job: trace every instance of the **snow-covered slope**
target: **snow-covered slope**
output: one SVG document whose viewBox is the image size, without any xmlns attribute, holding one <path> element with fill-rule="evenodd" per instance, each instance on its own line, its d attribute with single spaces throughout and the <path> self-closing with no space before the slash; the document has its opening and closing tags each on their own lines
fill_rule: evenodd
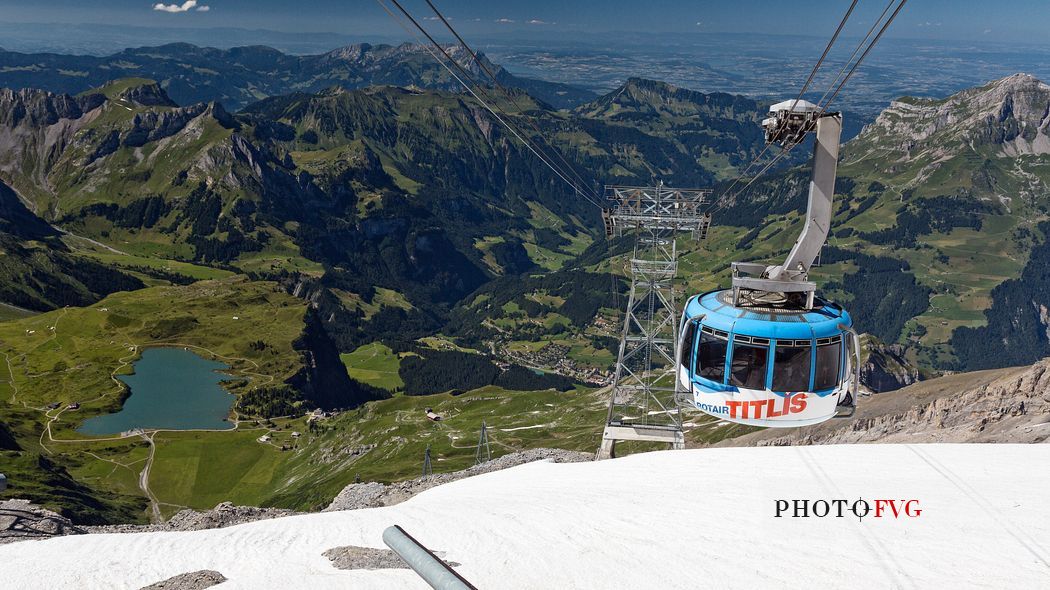
<svg viewBox="0 0 1050 590">
<path fill-rule="evenodd" d="M 480 588 L 954 588 L 1047 588 L 1050 581 L 1050 445 L 1001 445 L 868 445 L 715 449 L 647 453 L 604 462 L 568 464 L 534 463 L 440 486 L 393 507 L 289 517 L 209 531 L 75 536 L 0 546 L 0 586 L 7 588 L 137 588 L 188 571 L 215 569 L 230 579 L 219 588 L 426 588 L 409 570 L 339 571 L 321 553 L 346 544 L 382 548 L 381 531 L 395 522 L 460 566 L 458 571 Z M 776 500 L 853 500 L 919 499 L 922 514 L 913 518 L 775 518 Z"/>
</svg>

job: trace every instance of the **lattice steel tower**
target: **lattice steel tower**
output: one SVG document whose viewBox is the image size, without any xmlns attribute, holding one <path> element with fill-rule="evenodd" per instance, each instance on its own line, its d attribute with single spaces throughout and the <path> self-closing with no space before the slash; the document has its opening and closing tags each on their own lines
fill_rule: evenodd
<svg viewBox="0 0 1050 590">
<path fill-rule="evenodd" d="M 680 232 L 690 232 L 695 241 L 706 238 L 712 215 L 701 211 L 711 193 L 709 189 L 677 189 L 665 187 L 662 183 L 654 187 L 606 187 L 606 197 L 612 206 L 602 212 L 607 236 L 620 236 L 628 231 L 638 237 L 629 264 L 631 284 L 610 399 L 607 421 L 598 455 L 598 459 L 614 457 L 616 441 L 648 441 L 668 443 L 674 448 L 685 448 L 674 369 L 678 351 L 678 313 L 674 283 L 677 270 L 676 238 Z"/>
</svg>

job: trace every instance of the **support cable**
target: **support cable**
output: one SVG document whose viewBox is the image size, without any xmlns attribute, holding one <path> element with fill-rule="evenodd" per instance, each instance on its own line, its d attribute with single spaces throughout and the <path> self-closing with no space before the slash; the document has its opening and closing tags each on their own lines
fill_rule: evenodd
<svg viewBox="0 0 1050 590">
<path fill-rule="evenodd" d="M 490 69 L 487 64 L 480 60 L 476 52 L 472 49 L 431 0 L 424 0 L 427 4 L 478 66 L 491 80 L 496 88 L 503 93 L 511 104 L 520 111 L 524 111 L 516 97 L 501 84 L 496 76 Z M 540 141 L 547 144 L 562 163 L 582 186 L 587 187 L 593 197 L 600 199 L 600 197 L 577 172 L 574 166 L 570 164 L 561 152 L 549 142 L 545 138 L 542 131 L 532 118 L 526 116 L 525 120 L 529 123 L 539 137 Z"/>
<path fill-rule="evenodd" d="M 470 73 L 450 55 L 410 13 L 396 0 L 390 0 L 402 13 L 431 43 L 445 58 L 450 63 L 459 71 L 460 75 L 456 75 L 445 62 L 424 43 L 390 10 L 382 0 L 377 0 L 381 7 L 427 50 L 433 58 L 445 68 L 462 87 L 466 90 L 504 126 L 531 152 L 577 193 L 596 206 L 602 208 L 600 204 L 584 193 L 580 189 L 575 183 L 567 178 L 567 174 L 536 148 L 533 143 L 525 138 L 513 123 L 508 121 L 509 116 L 497 103 L 495 108 L 479 95 L 478 91 L 488 97 L 482 85 L 478 84 Z M 465 82 L 463 78 L 468 79 L 477 89 L 477 93 L 473 87 Z M 503 118 L 497 113 L 497 109 L 504 114 Z"/>
<path fill-rule="evenodd" d="M 876 21 L 871 30 L 861 41 L 851 57 L 856 55 L 859 50 L 866 43 L 875 27 L 880 23 L 894 3 L 899 1 L 894 11 L 882 26 L 876 35 L 853 64 L 844 78 L 840 82 L 841 70 L 823 96 L 828 98 L 825 102 L 822 96 L 822 104 L 816 118 L 820 118 L 826 113 L 832 102 L 838 95 L 841 90 L 877 43 L 907 2 L 907 0 L 890 0 L 886 8 Z M 793 150 L 801 142 L 795 142 L 789 144 L 742 188 L 731 195 L 727 201 L 723 199 L 728 191 L 716 199 L 717 207 L 713 207 L 709 210 L 712 214 L 724 208 L 742 194 L 760 177 L 778 161 Z M 849 61 L 843 66 L 843 72 L 850 62 Z"/>
<path fill-rule="evenodd" d="M 816 75 L 823 62 L 835 43 L 857 4 L 859 0 L 853 0 L 850 6 L 838 25 L 833 35 L 826 46 L 822 54 L 812 69 L 804 85 L 792 104 L 791 112 L 805 94 Z M 769 149 L 771 144 L 767 143 L 760 152 L 734 180 L 730 187 L 713 200 L 708 210 L 712 211 L 720 199 L 733 190 L 742 178 L 746 177 L 753 166 L 758 163 Z M 768 170 L 770 166 L 768 164 L 762 171 Z M 779 155 L 773 162 L 777 161 L 780 157 Z M 762 174 L 760 172 L 756 177 Z"/>
</svg>

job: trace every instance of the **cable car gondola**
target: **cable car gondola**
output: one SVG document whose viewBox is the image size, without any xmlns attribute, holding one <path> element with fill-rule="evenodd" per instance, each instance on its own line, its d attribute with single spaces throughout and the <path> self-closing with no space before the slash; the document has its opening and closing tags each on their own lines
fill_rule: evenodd
<svg viewBox="0 0 1050 590">
<path fill-rule="evenodd" d="M 763 125 L 768 143 L 798 144 L 810 131 L 816 134 L 806 225 L 783 265 L 772 266 L 753 263 L 733 263 L 732 288 L 704 293 L 690 298 L 685 306 L 678 346 L 678 384 L 699 410 L 729 422 L 768 427 L 789 427 L 809 425 L 853 414 L 859 387 L 859 343 L 849 315 L 841 306 L 816 296 L 816 284 L 808 280 L 809 271 L 829 232 L 842 121 L 840 113 L 826 113 L 808 101 L 798 100 L 774 104 Z"/>
</svg>

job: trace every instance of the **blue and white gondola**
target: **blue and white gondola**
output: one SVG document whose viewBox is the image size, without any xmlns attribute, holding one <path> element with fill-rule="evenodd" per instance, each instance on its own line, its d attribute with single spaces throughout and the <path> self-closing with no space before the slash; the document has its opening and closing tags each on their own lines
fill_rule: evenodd
<svg viewBox="0 0 1050 590">
<path fill-rule="evenodd" d="M 732 290 L 719 290 L 698 295 L 688 300 L 682 321 L 678 373 L 680 391 L 685 391 L 697 409 L 729 422 L 766 427 L 795 427 L 819 423 L 835 416 L 850 414 L 855 402 L 858 364 L 856 339 L 849 314 L 839 306 L 817 298 L 812 309 L 772 308 L 732 304 Z"/>
</svg>

